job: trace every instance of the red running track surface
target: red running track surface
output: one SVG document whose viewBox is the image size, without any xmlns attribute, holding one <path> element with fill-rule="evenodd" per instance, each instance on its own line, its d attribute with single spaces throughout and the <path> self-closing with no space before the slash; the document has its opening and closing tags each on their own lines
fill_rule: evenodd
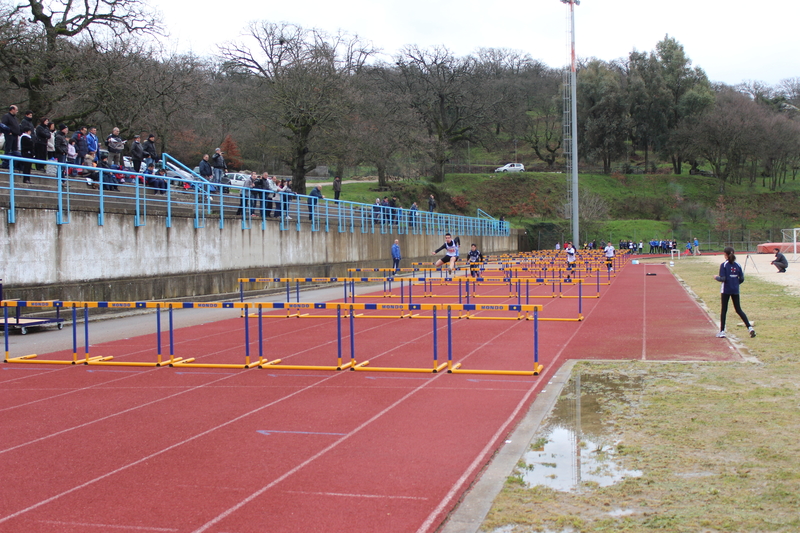
<svg viewBox="0 0 800 533">
<path fill-rule="evenodd" d="M 542 376 L 518 376 L 306 371 L 269 369 L 230 370 L 224 369 L 103 367 L 2 364 L 0 381 L 0 532 L 125 532 L 408 532 L 436 530 L 560 365 L 567 358 L 686 360 L 735 360 L 739 357 L 726 340 L 714 338 L 714 325 L 664 266 L 632 265 L 623 269 L 599 299 L 583 299 L 584 322 L 543 322 L 539 324 Z M 453 357 L 467 368 L 530 368 L 533 322 L 453 320 Z M 371 366 L 432 366 L 432 320 L 355 319 L 357 360 L 371 359 Z M 267 357 L 282 356 L 287 363 L 334 364 L 336 353 L 336 320 L 312 319 L 265 319 Z M 175 331 L 176 355 L 211 362 L 243 362 L 243 319 L 234 318 Z M 152 334 L 92 347 L 92 355 L 115 354 L 115 360 L 152 360 L 155 342 Z M 544 298 L 542 316 L 574 315 L 577 300 Z M 446 321 L 438 320 L 440 362 L 446 358 Z M 257 357 L 256 320 L 250 318 L 251 356 Z M 497 287 L 498 301 L 510 302 L 507 288 Z M 347 321 L 343 321 L 345 355 L 349 344 Z M 46 356 L 68 359 L 71 351 Z"/>
</svg>

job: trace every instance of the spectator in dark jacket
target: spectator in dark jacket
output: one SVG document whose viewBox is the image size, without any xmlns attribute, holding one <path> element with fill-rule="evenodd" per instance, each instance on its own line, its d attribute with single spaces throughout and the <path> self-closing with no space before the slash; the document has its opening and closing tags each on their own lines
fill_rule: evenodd
<svg viewBox="0 0 800 533">
<path fill-rule="evenodd" d="M 48 142 L 51 136 L 50 127 L 50 120 L 44 116 L 36 127 L 33 138 L 34 138 L 34 158 L 43 161 L 47 161 L 47 148 Z M 44 170 L 46 164 L 42 163 L 37 163 L 37 170 Z"/>
<path fill-rule="evenodd" d="M 788 266 L 788 261 L 785 256 L 781 252 L 779 248 L 774 248 L 775 255 L 775 259 L 771 263 L 778 269 L 778 273 L 785 273 Z"/>
<path fill-rule="evenodd" d="M 34 143 L 31 137 L 31 132 L 30 127 L 26 125 L 21 127 L 20 144 L 20 151 L 21 157 L 32 159 L 34 158 Z M 31 174 L 32 162 L 22 162 L 20 168 L 23 178 L 23 183 L 31 183 Z"/>
<path fill-rule="evenodd" d="M 78 164 L 83 164 L 85 157 L 89 151 L 86 136 L 88 129 L 85 125 L 73 134 L 72 138 L 76 140 L 76 146 L 77 160 Z"/>
<path fill-rule="evenodd" d="M 311 192 L 309 195 L 308 204 L 309 218 L 313 223 L 314 215 L 319 200 L 325 198 L 321 192 L 321 185 L 317 185 Z"/>
<path fill-rule="evenodd" d="M 55 134 L 55 156 L 58 161 L 63 163 L 66 162 L 69 144 L 67 137 L 68 133 L 68 129 L 66 125 L 60 124 Z"/>
<path fill-rule="evenodd" d="M 141 170 L 142 163 L 145 157 L 144 149 L 140 141 L 140 135 L 136 134 L 138 135 L 134 135 L 133 142 L 131 146 L 130 153 L 131 158 L 134 172 L 140 172 Z"/>
<path fill-rule="evenodd" d="M 4 135 L 4 146 L 5 154 L 11 156 L 20 156 L 19 137 L 21 132 L 19 123 L 16 118 L 18 110 L 17 106 L 11 105 L 8 112 L 0 120 L 1 128 Z M 8 168 L 9 165 L 7 160 L 2 161 L 2 168 Z"/>
<path fill-rule="evenodd" d="M 157 151 L 155 145 L 155 135 L 150 134 L 147 139 L 142 146 L 144 151 L 145 157 L 145 161 L 149 168 L 151 164 L 155 165 L 155 163 L 158 159 Z"/>
<path fill-rule="evenodd" d="M 201 177 L 207 180 L 211 181 L 212 175 L 213 173 L 211 165 L 209 162 L 209 155 L 205 153 L 202 159 L 199 164 L 199 170 L 198 172 Z"/>
</svg>

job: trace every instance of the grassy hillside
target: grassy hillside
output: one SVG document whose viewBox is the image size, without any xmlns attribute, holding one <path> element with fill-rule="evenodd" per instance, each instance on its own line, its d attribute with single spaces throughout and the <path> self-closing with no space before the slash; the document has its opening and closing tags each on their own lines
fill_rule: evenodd
<svg viewBox="0 0 800 533">
<path fill-rule="evenodd" d="M 770 191 L 759 184 L 755 186 L 726 184 L 725 194 L 721 194 L 719 181 L 713 177 L 665 174 L 645 175 L 623 175 L 581 174 L 580 179 L 580 195 L 587 204 L 581 207 L 581 240 L 649 239 L 655 237 L 673 238 L 682 241 L 697 235 L 701 240 L 738 241 L 781 240 L 780 229 L 800 226 L 800 181 L 789 181 L 778 191 Z M 390 183 L 388 190 L 378 190 L 376 183 L 345 184 L 342 199 L 371 203 L 378 197 L 396 195 L 405 208 L 416 200 L 421 209 L 427 209 L 427 196 L 435 194 L 441 211 L 474 216 L 479 208 L 497 217 L 504 216 L 513 226 L 536 232 L 545 226 L 556 232 L 569 232 L 560 214 L 566 201 L 567 177 L 563 173 L 528 172 L 516 174 L 448 174 L 445 183 L 435 184 L 422 180 Z"/>
</svg>

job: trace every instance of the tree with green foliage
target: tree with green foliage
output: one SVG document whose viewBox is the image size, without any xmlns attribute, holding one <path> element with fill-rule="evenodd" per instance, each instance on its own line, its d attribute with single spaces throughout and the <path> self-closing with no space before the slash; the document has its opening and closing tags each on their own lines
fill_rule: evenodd
<svg viewBox="0 0 800 533">
<path fill-rule="evenodd" d="M 698 115 L 713 104 L 714 98 L 705 72 L 699 67 L 691 68 L 692 62 L 687 56 L 682 45 L 675 39 L 667 36 L 657 44 L 655 53 L 661 68 L 661 77 L 669 97 L 669 103 L 666 112 L 666 126 L 659 143 L 663 154 L 672 161 L 674 174 L 682 174 L 682 165 L 685 157 L 681 143 L 675 141 L 672 136 L 677 133 L 684 119 Z"/>
<path fill-rule="evenodd" d="M 597 59 L 591 61 L 579 72 L 577 92 L 579 142 L 580 152 L 589 159 L 598 159 L 602 161 L 604 173 L 609 174 L 611 170 L 611 164 L 614 159 L 625 153 L 625 142 L 629 135 L 629 118 L 627 112 L 627 99 L 622 84 L 623 73 L 619 69 Z"/>
</svg>

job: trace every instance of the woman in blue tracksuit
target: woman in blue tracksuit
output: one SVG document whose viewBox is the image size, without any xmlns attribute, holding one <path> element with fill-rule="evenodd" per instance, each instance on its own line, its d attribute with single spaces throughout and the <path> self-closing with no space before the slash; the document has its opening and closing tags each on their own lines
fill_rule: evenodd
<svg viewBox="0 0 800 533">
<path fill-rule="evenodd" d="M 720 331 L 716 336 L 722 338 L 726 337 L 725 327 L 728 301 L 732 300 L 736 313 L 740 316 L 748 330 L 751 337 L 755 337 L 756 333 L 749 321 L 746 315 L 741 308 L 740 303 L 739 285 L 744 282 L 744 273 L 741 266 L 736 261 L 733 247 L 727 247 L 723 250 L 727 261 L 721 264 L 718 276 L 715 276 L 715 280 L 722 283 L 721 290 L 721 308 Z"/>
</svg>

